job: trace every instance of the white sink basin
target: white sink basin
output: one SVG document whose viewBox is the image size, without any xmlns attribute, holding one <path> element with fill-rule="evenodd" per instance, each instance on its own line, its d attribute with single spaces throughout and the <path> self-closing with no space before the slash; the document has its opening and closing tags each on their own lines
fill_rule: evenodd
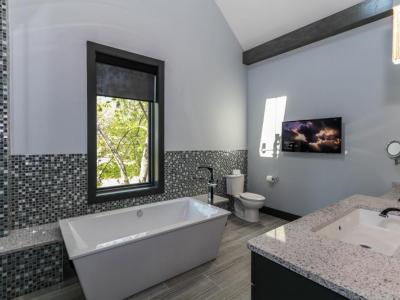
<svg viewBox="0 0 400 300">
<path fill-rule="evenodd" d="M 329 238 L 338 240 L 363 247 L 390 256 L 396 253 L 400 246 L 400 217 L 391 215 L 387 218 L 379 216 L 379 212 L 363 209 L 356 209 L 345 216 L 324 227 L 316 232 L 319 235 Z"/>
</svg>

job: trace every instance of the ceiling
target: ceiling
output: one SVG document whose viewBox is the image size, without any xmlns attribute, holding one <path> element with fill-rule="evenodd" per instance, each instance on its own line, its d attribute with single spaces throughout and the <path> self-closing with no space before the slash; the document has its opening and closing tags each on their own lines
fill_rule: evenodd
<svg viewBox="0 0 400 300">
<path fill-rule="evenodd" d="M 361 2 L 363 0 L 215 0 L 226 20 L 242 46 L 243 50 L 247 50 L 268 41 L 335 13 Z"/>
</svg>

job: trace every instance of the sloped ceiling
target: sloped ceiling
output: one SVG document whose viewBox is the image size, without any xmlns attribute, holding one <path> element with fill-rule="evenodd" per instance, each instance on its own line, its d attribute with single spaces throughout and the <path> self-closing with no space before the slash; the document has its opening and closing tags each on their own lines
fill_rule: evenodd
<svg viewBox="0 0 400 300">
<path fill-rule="evenodd" d="M 361 0 L 215 0 L 225 18 L 241 45 L 244 51 L 268 41 L 316 21 L 354 5 L 363 1 Z"/>
</svg>

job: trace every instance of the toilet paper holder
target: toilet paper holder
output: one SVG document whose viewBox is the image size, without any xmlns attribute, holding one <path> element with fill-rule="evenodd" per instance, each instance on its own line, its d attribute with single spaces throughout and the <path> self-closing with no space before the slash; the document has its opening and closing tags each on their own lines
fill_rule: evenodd
<svg viewBox="0 0 400 300">
<path fill-rule="evenodd" d="M 266 177 L 266 181 L 272 185 L 273 184 L 275 184 L 279 182 L 279 177 L 270 175 L 267 175 Z"/>
</svg>

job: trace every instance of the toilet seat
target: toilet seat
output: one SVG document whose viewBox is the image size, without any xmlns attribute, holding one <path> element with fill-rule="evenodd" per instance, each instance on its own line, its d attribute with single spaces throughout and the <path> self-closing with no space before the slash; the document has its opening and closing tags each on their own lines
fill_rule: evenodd
<svg viewBox="0 0 400 300">
<path fill-rule="evenodd" d="M 243 193 L 239 194 L 239 197 L 244 200 L 251 201 L 255 201 L 259 202 L 267 200 L 264 198 L 266 197 L 257 194 L 251 193 L 245 192 L 247 193 Z"/>
</svg>

